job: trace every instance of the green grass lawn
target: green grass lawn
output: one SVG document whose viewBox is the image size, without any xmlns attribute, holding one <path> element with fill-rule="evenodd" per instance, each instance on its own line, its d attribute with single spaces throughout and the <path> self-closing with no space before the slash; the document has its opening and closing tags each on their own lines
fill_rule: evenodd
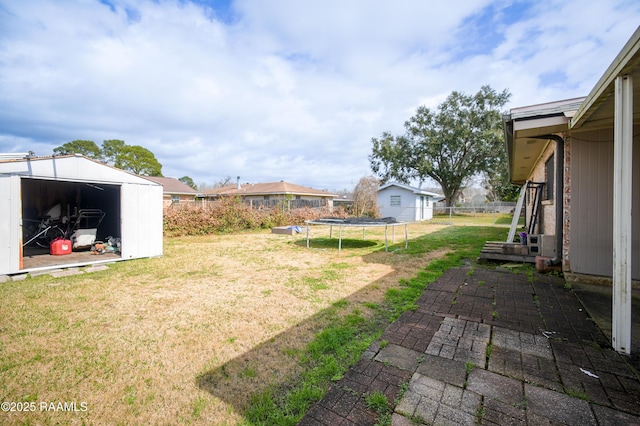
<svg viewBox="0 0 640 426">
<path fill-rule="evenodd" d="M 434 215 L 432 221 L 436 223 L 445 223 L 454 225 L 467 226 L 473 225 L 480 226 L 502 225 L 506 226 L 510 226 L 512 221 L 513 216 L 509 214 L 493 213 L 478 213 L 466 212 L 464 213 L 455 213 L 451 215 L 447 214 L 440 214 Z M 520 226 L 524 226 L 524 218 L 520 217 L 518 224 Z"/>
<path fill-rule="evenodd" d="M 344 318 L 335 320 L 316 337 L 299 355 L 304 364 L 304 369 L 297 382 L 286 389 L 272 388 L 253 396 L 253 403 L 247 413 L 247 424 L 256 425 L 295 425 L 304 414 L 311 404 L 322 398 L 332 381 L 340 379 L 350 366 L 357 362 L 365 349 L 379 337 L 387 326 L 402 313 L 416 308 L 415 303 L 427 286 L 438 278 L 443 272 L 452 267 L 460 266 L 463 260 L 476 260 L 485 241 L 506 238 L 506 232 L 503 228 L 491 227 L 463 226 L 465 227 L 450 227 L 411 240 L 406 253 L 417 256 L 431 251 L 448 250 L 446 255 L 427 264 L 412 278 L 400 281 L 399 286 L 388 289 L 383 302 L 374 306 L 374 318 L 367 320 L 357 312 Z M 324 312 L 333 316 L 333 307 Z M 391 421 L 383 414 L 384 419 Z"/>
<path fill-rule="evenodd" d="M 317 228 L 309 249 L 304 235 L 282 236 L 263 231 L 232 234 L 164 238 L 164 256 L 110 264 L 107 270 L 55 278 L 45 275 L 2 283 L 0 290 L 0 391 L 4 401 L 86 403 L 86 411 L 0 413 L 0 424 L 161 424 L 294 425 L 354 363 L 396 317 L 411 309 L 428 284 L 434 281 L 447 269 L 476 259 L 485 241 L 505 239 L 507 228 L 500 226 L 446 226 L 426 222 L 409 225 L 409 244 L 406 250 L 403 232 L 385 253 L 384 230 L 369 230 L 363 242 L 361 229 L 343 233 L 342 251 L 338 252 L 337 238 L 329 239 Z M 369 395 L 366 402 L 380 411 L 381 421 L 389 417 L 376 395 Z"/>
</svg>

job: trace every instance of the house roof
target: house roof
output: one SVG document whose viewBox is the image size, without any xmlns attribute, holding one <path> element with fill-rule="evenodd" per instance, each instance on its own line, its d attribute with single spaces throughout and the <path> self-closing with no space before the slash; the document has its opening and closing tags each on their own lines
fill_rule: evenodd
<svg viewBox="0 0 640 426">
<path fill-rule="evenodd" d="M 165 194 L 188 195 L 196 195 L 197 191 L 175 178 L 169 177 L 143 176 L 144 178 L 160 184 L 163 186 L 163 191 Z"/>
<path fill-rule="evenodd" d="M 633 92 L 633 105 L 640 105 L 640 25 L 591 91 L 571 121 L 571 130 L 587 130 L 595 128 L 613 128 L 615 79 L 620 76 L 629 75 L 635 80 Z M 634 124 L 638 124 L 640 120 L 640 114 L 636 108 L 634 114 Z"/>
<path fill-rule="evenodd" d="M 238 196 L 261 195 L 290 195 L 311 196 L 331 198 L 337 197 L 336 195 L 325 191 L 306 187 L 290 183 L 283 181 L 278 182 L 262 183 L 235 185 L 218 188 L 206 192 L 207 195 L 220 196 Z"/>
<path fill-rule="evenodd" d="M 404 189 L 418 195 L 424 195 L 429 196 L 434 198 L 441 197 L 441 195 L 436 193 L 427 191 L 420 188 L 414 187 L 409 185 L 396 182 L 389 182 L 382 185 L 377 190 L 380 191 L 388 188 L 394 186 L 399 188 Z"/>
<path fill-rule="evenodd" d="M 566 132 L 571 133 L 597 129 L 614 128 L 615 81 L 618 76 L 630 75 L 635 81 L 633 92 L 633 105 L 640 105 L 640 28 L 639 26 L 587 97 L 571 99 L 544 104 L 512 109 L 504 118 L 505 143 L 509 164 L 510 180 L 516 184 L 523 184 L 526 180 L 550 140 L 547 136 L 554 133 Z M 640 124 L 640 109 L 635 107 L 633 117 L 634 124 Z"/>
</svg>

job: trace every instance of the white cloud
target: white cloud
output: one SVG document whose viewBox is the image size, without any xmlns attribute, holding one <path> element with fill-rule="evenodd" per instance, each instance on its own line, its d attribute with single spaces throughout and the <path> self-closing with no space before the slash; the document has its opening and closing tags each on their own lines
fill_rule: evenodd
<svg viewBox="0 0 640 426">
<path fill-rule="evenodd" d="M 349 1 L 300 2 L 291 0 L 258 1 L 238 0 L 223 11 L 179 0 L 115 0 L 107 4 L 94 0 L 0 2 L 0 152 L 33 150 L 40 155 L 50 154 L 55 146 L 74 139 L 118 139 L 150 149 L 163 165 L 163 174 L 178 177 L 189 175 L 197 182 L 212 182 L 239 175 L 248 182 L 283 180 L 329 190 L 353 187 L 367 170 L 372 138 L 387 130 L 397 134 L 419 105 L 435 107 L 452 91 L 475 92 L 484 84 L 512 93 L 512 107 L 586 95 L 640 22 L 640 5 L 633 1 L 602 2 L 562 1 L 465 1 L 452 4 L 405 0 L 394 2 Z"/>
</svg>

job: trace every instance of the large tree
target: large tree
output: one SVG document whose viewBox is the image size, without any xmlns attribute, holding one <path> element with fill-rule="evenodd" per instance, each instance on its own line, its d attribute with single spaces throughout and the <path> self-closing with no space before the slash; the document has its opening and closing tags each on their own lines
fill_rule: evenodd
<svg viewBox="0 0 640 426">
<path fill-rule="evenodd" d="M 191 177 L 187 176 L 184 176 L 178 179 L 178 180 L 183 183 L 187 185 L 192 188 L 192 189 L 197 190 L 197 186 Z"/>
<path fill-rule="evenodd" d="M 77 153 L 98 160 L 103 161 L 116 167 L 139 175 L 156 176 L 162 176 L 161 170 L 162 166 L 158 161 L 153 153 L 144 147 L 127 145 L 123 140 L 104 140 L 101 149 L 92 141 L 77 140 L 63 144 L 53 150 L 54 154 L 72 154 Z"/>
<path fill-rule="evenodd" d="M 493 170 L 489 171 L 483 173 L 483 186 L 487 191 L 487 197 L 488 201 L 517 201 L 521 187 L 511 184 L 509 177 L 507 158 L 503 158 L 496 166 Z"/>
<path fill-rule="evenodd" d="M 86 157 L 97 160 L 102 161 L 102 153 L 101 149 L 97 146 L 95 142 L 90 140 L 74 140 L 57 147 L 53 151 L 54 155 L 59 155 L 80 154 Z"/>
<path fill-rule="evenodd" d="M 395 136 L 386 131 L 381 138 L 372 138 L 373 150 L 369 157 L 371 168 L 383 183 L 391 179 L 406 183 L 415 180 L 422 182 L 429 178 L 440 184 L 448 207 L 452 204 L 467 180 L 480 173 L 493 170 L 501 159 L 503 147 L 502 118 L 501 110 L 509 100 L 511 94 L 506 90 L 499 93 L 489 86 L 483 86 L 474 96 L 454 91 L 433 112 L 425 106 L 419 106 L 415 115 L 405 122 L 405 134 Z"/>
<path fill-rule="evenodd" d="M 132 146 L 126 145 L 117 156 L 114 166 L 121 169 L 126 170 L 139 175 L 154 176 L 162 176 L 161 170 L 162 166 L 157 160 L 152 152 L 145 148 L 140 146 Z"/>
<path fill-rule="evenodd" d="M 106 162 L 115 165 L 118 163 L 118 160 L 127 145 L 123 140 L 110 139 L 112 140 L 104 140 L 102 144 L 102 150 L 103 156 Z"/>
</svg>

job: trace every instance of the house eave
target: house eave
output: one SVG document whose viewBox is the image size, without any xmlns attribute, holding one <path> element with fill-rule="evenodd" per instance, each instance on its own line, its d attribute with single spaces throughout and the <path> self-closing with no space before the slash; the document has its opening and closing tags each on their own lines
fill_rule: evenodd
<svg viewBox="0 0 640 426">
<path fill-rule="evenodd" d="M 613 110 L 615 78 L 624 75 L 632 75 L 636 81 L 640 80 L 640 27 L 638 27 L 632 36 L 596 84 L 571 120 L 570 126 L 571 130 L 584 130 L 600 128 L 613 127 Z M 636 84 L 634 89 L 633 100 L 636 105 L 640 103 L 640 85 Z M 640 117 L 636 114 L 634 118 L 634 123 L 640 122 Z"/>
<path fill-rule="evenodd" d="M 512 109 L 509 114 L 503 115 L 503 126 L 505 137 L 505 147 L 507 154 L 509 175 L 510 181 L 514 184 L 522 184 L 526 182 L 537 162 L 549 144 L 548 135 L 568 132 L 571 118 L 585 98 L 575 98 L 566 100 Z"/>
</svg>

